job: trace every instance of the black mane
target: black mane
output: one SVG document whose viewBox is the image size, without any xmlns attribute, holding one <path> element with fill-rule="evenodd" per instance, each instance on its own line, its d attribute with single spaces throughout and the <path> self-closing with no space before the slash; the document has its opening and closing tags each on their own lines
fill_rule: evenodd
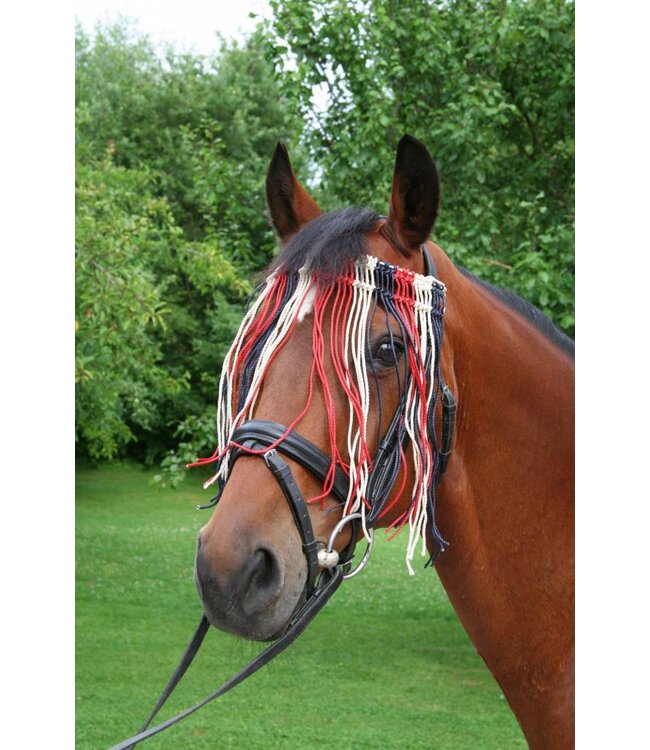
<svg viewBox="0 0 650 750">
<path fill-rule="evenodd" d="M 519 296 L 513 291 L 495 286 L 475 276 L 465 268 L 457 265 L 459 271 L 473 282 L 486 289 L 493 295 L 528 321 L 550 341 L 567 354 L 573 358 L 575 357 L 575 346 L 574 341 L 558 329 L 552 321 L 541 311 L 529 302 Z"/>
<path fill-rule="evenodd" d="M 309 272 L 318 271 L 328 275 L 337 275 L 346 270 L 350 263 L 366 252 L 366 235 L 372 228 L 380 216 L 371 209 L 360 207 L 348 207 L 313 219 L 290 240 L 272 265 L 271 271 L 279 267 L 292 274 L 305 265 Z"/>
</svg>

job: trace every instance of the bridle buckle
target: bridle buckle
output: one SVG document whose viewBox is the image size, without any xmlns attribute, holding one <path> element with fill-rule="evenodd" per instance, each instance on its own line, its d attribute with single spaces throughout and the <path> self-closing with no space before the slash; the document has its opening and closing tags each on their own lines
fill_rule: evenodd
<svg viewBox="0 0 650 750">
<path fill-rule="evenodd" d="M 267 466 L 267 467 L 271 468 L 270 461 L 270 460 L 276 456 L 277 456 L 277 449 L 273 448 L 263 454 L 263 458 Z"/>
</svg>

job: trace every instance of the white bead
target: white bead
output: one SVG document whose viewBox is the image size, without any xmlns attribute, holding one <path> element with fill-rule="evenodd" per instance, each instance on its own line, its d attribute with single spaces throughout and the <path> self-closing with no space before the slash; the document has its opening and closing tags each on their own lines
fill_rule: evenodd
<svg viewBox="0 0 650 750">
<path fill-rule="evenodd" d="M 321 567 L 327 568 L 331 568 L 335 567 L 338 563 L 339 559 L 339 555 L 337 551 L 333 550 L 330 552 L 323 548 L 318 551 L 318 562 Z"/>
</svg>

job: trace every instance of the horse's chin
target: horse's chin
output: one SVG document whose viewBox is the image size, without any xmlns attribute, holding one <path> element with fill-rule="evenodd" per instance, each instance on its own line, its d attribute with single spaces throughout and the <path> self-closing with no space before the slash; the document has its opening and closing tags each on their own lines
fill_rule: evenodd
<svg viewBox="0 0 650 750">
<path fill-rule="evenodd" d="M 258 617 L 253 618 L 235 615 L 232 610 L 227 616 L 205 609 L 206 615 L 211 625 L 217 629 L 243 639 L 258 642 L 269 642 L 274 641 L 283 636 L 287 631 L 293 618 L 293 614 L 304 602 L 304 596 L 301 595 L 293 607 L 289 603 L 277 611 Z"/>
<path fill-rule="evenodd" d="M 200 582 L 195 578 L 196 587 L 202 602 L 204 611 L 210 624 L 217 629 L 243 639 L 251 641 L 264 642 L 276 640 L 286 632 L 296 612 L 305 603 L 304 577 L 300 575 L 293 586 L 285 585 L 275 600 L 262 610 L 253 612 L 247 610 L 246 606 L 235 598 L 227 602 L 205 594 Z"/>
</svg>

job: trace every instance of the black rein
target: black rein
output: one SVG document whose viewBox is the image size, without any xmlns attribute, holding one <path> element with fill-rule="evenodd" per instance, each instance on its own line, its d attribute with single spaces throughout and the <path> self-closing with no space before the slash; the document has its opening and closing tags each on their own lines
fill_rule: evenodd
<svg viewBox="0 0 650 750">
<path fill-rule="evenodd" d="M 341 584 L 345 574 L 349 572 L 359 531 L 358 522 L 352 522 L 350 542 L 340 554 L 336 567 L 320 569 L 318 561 L 318 548 L 310 518 L 308 505 L 294 478 L 290 467 L 279 454 L 283 454 L 300 464 L 324 481 L 330 469 L 332 459 L 304 437 L 292 431 L 285 436 L 286 428 L 282 425 L 268 420 L 250 420 L 234 431 L 230 441 L 242 447 L 233 448 L 232 465 L 241 456 L 260 455 L 279 484 L 290 508 L 301 538 L 308 571 L 305 587 L 305 601 L 294 614 L 285 632 L 239 672 L 198 703 L 154 727 L 150 725 L 189 667 L 201 646 L 210 625 L 204 613 L 179 664 L 139 733 L 113 746 L 108 750 L 126 750 L 174 725 L 225 693 L 261 668 L 289 646 L 305 629 Z M 368 527 L 374 526 L 378 512 L 391 489 L 400 447 L 404 450 L 406 439 L 399 445 L 400 424 L 405 408 L 404 396 L 375 454 L 368 490 L 372 508 L 367 519 Z M 437 485 L 447 465 L 452 443 L 455 420 L 456 402 L 448 386 L 442 383 L 443 422 L 439 458 L 434 481 Z M 344 473 L 336 466 L 332 494 L 343 505 L 347 500 L 348 480 Z M 435 269 L 427 251 L 423 249 L 426 275 L 435 276 Z"/>
</svg>

